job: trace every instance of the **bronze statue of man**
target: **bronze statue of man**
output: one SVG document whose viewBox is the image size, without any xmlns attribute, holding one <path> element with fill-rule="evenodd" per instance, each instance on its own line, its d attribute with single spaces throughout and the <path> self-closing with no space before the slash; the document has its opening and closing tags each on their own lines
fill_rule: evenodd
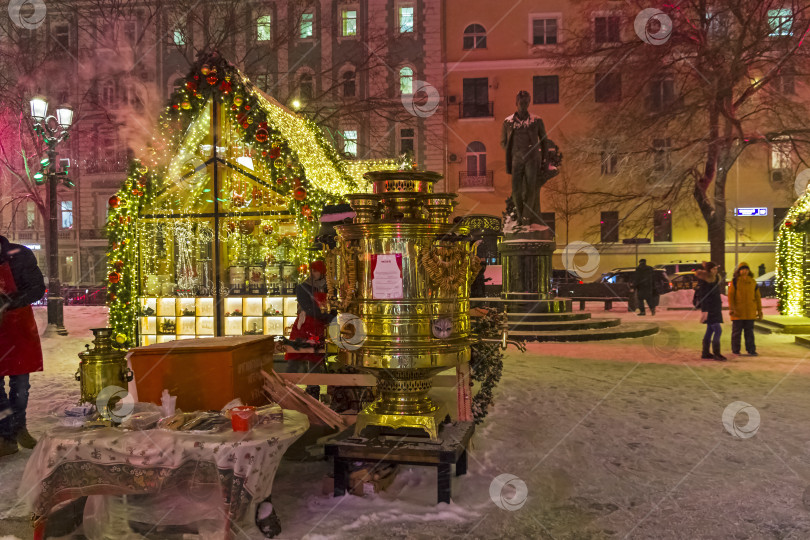
<svg viewBox="0 0 810 540">
<path fill-rule="evenodd" d="M 549 144 L 542 119 L 528 112 L 528 108 L 531 98 L 530 93 L 524 90 L 519 92 L 516 99 L 517 111 L 504 120 L 502 129 L 501 144 L 506 151 L 506 172 L 512 175 L 512 200 L 515 209 L 517 225 L 541 224 L 539 195 L 541 186 L 548 180 L 546 173 L 549 148 Z"/>
</svg>

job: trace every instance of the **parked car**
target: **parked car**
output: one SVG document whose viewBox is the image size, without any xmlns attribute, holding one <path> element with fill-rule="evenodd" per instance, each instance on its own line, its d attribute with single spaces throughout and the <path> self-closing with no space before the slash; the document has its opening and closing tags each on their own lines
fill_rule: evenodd
<svg viewBox="0 0 810 540">
<path fill-rule="evenodd" d="M 598 298 L 605 297 L 630 298 L 633 292 L 633 286 L 635 267 L 627 267 L 625 268 L 618 268 L 604 274 L 596 282 L 576 282 L 562 283 L 556 290 L 558 296 L 581 298 Z M 661 293 L 670 292 L 671 286 L 667 274 L 661 269 L 654 269 L 654 278 L 657 284 L 656 288 Z"/>
<path fill-rule="evenodd" d="M 678 273 L 672 276 L 670 281 L 672 286 L 672 290 L 691 290 L 696 289 L 699 282 L 699 279 L 694 271 L 687 271 Z"/>
<path fill-rule="evenodd" d="M 775 289 L 775 284 L 776 272 L 772 271 L 764 274 L 756 278 L 756 281 L 759 288 L 761 297 L 775 297 L 776 294 Z"/>
<path fill-rule="evenodd" d="M 584 283 L 582 279 L 574 273 L 563 269 L 553 269 L 550 281 L 551 289 L 556 292 L 561 287 L 565 288 L 568 284 L 579 284 Z"/>
<path fill-rule="evenodd" d="M 666 264 L 659 264 L 654 266 L 654 268 L 664 269 L 668 276 L 674 276 L 681 273 L 698 270 L 702 268 L 702 262 L 694 261 L 677 261 Z"/>
</svg>

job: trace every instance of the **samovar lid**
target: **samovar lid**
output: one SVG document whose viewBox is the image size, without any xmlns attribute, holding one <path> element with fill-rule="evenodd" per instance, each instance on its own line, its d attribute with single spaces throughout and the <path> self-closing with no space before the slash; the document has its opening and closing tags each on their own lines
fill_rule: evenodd
<svg viewBox="0 0 810 540">
<path fill-rule="evenodd" d="M 373 184 L 373 194 L 398 193 L 426 193 L 428 194 L 433 192 L 433 184 L 442 179 L 443 177 L 440 173 L 428 171 L 372 171 L 365 174 L 364 178 Z"/>
</svg>

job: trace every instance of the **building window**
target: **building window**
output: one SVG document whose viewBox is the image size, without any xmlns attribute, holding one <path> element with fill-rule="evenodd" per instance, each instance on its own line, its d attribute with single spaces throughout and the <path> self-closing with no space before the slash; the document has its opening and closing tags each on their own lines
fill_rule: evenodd
<svg viewBox="0 0 810 540">
<path fill-rule="evenodd" d="M 556 234 L 556 218 L 554 212 L 540 212 L 540 218 L 541 224 L 545 225 L 551 230 L 552 234 Z"/>
<path fill-rule="evenodd" d="M 556 18 L 536 18 L 532 20 L 532 45 L 554 45 L 558 43 L 558 26 Z"/>
<path fill-rule="evenodd" d="M 671 210 L 656 210 L 653 217 L 654 221 L 653 240 L 656 242 L 672 242 L 672 215 Z"/>
<path fill-rule="evenodd" d="M 400 69 L 399 73 L 400 89 L 401 94 L 406 95 L 413 94 L 414 73 L 412 68 L 406 66 Z"/>
<path fill-rule="evenodd" d="M 605 16 L 594 18 L 595 38 L 596 43 L 616 43 L 621 41 L 620 36 L 620 16 Z"/>
<path fill-rule="evenodd" d="M 36 217 L 37 211 L 36 204 L 31 201 L 27 201 L 25 209 L 25 229 L 34 229 L 36 225 Z"/>
<path fill-rule="evenodd" d="M 599 103 L 612 102 L 617 102 L 621 100 L 621 77 L 619 73 L 596 73 L 595 78 L 595 101 Z"/>
<path fill-rule="evenodd" d="M 650 93 L 648 97 L 648 110 L 655 112 L 661 112 L 674 103 L 675 99 L 674 80 L 670 77 L 650 82 Z"/>
<path fill-rule="evenodd" d="M 414 24 L 415 20 L 414 13 L 414 7 L 411 5 L 400 5 L 398 8 L 398 18 L 397 25 L 400 33 L 414 33 Z"/>
<path fill-rule="evenodd" d="M 559 103 L 559 77 L 555 75 L 550 76 L 533 76 L 533 104 L 546 104 Z"/>
<path fill-rule="evenodd" d="M 272 37 L 272 20 L 271 15 L 262 15 L 257 18 L 257 41 L 270 41 Z"/>
<path fill-rule="evenodd" d="M 779 92 L 785 95 L 796 95 L 795 84 L 795 77 L 796 73 L 794 68 L 787 66 L 782 69 L 776 79 Z"/>
<path fill-rule="evenodd" d="M 485 117 L 492 116 L 491 108 L 488 97 L 488 78 L 485 77 L 481 78 L 463 78 L 463 93 L 461 113 L 461 117 L 465 118 L 476 117 Z"/>
<path fill-rule="evenodd" d="M 617 211 L 601 211 L 600 230 L 601 242 L 606 243 L 614 243 L 619 241 L 619 216 Z"/>
<path fill-rule="evenodd" d="M 773 239 L 776 240 L 780 227 L 786 216 L 790 208 L 773 208 Z"/>
<path fill-rule="evenodd" d="M 137 32 L 138 26 L 137 21 L 133 20 L 126 21 L 122 21 L 122 33 L 125 39 L 125 43 L 129 46 L 134 46 L 137 41 Z"/>
<path fill-rule="evenodd" d="M 299 80 L 299 97 L 304 100 L 312 100 L 314 95 L 314 80 L 312 74 L 305 72 L 300 75 Z"/>
<path fill-rule="evenodd" d="M 793 34 L 792 28 L 793 18 L 793 13 L 791 8 L 782 8 L 778 9 L 772 9 L 767 11 L 769 25 L 771 29 L 770 36 L 792 36 Z"/>
<path fill-rule="evenodd" d="M 341 82 L 342 92 L 343 97 L 356 97 L 356 75 L 354 70 L 350 70 L 343 73 Z"/>
<path fill-rule="evenodd" d="M 357 13 L 356 9 L 344 9 L 341 13 L 341 36 L 357 36 Z"/>
<path fill-rule="evenodd" d="M 314 12 L 304 12 L 301 16 L 301 21 L 299 31 L 299 37 L 302 39 L 308 39 L 313 37 L 314 27 Z"/>
<path fill-rule="evenodd" d="M 471 24 L 465 28 L 463 38 L 463 49 L 467 50 L 472 49 L 482 49 L 486 48 L 486 32 L 484 26 L 477 24 Z"/>
<path fill-rule="evenodd" d="M 100 98 L 101 104 L 106 106 L 110 106 L 114 104 L 115 100 L 115 85 L 114 81 L 110 80 L 106 80 L 101 84 L 100 93 Z"/>
<path fill-rule="evenodd" d="M 791 156 L 792 144 L 788 141 L 783 141 L 779 142 L 773 142 L 771 145 L 771 169 L 774 170 L 790 169 L 792 167 Z"/>
<path fill-rule="evenodd" d="M 173 43 L 178 46 L 182 46 L 186 44 L 186 38 L 185 34 L 183 30 L 176 27 L 173 32 Z"/>
<path fill-rule="evenodd" d="M 268 92 L 271 82 L 271 78 L 267 73 L 254 76 L 255 85 L 263 92 Z"/>
<path fill-rule="evenodd" d="M 54 25 L 53 32 L 53 38 L 56 42 L 62 49 L 69 50 L 70 46 L 70 26 L 66 23 Z"/>
<path fill-rule="evenodd" d="M 617 174 L 618 164 L 618 157 L 615 151 L 609 149 L 605 149 L 601 151 L 600 159 L 601 165 L 601 175 L 613 175 Z"/>
<path fill-rule="evenodd" d="M 654 170 L 657 171 L 662 172 L 670 170 L 671 164 L 670 156 L 671 154 L 671 138 L 661 138 L 653 140 L 654 158 Z"/>
<path fill-rule="evenodd" d="M 401 128 L 399 131 L 399 154 L 406 154 L 415 155 L 415 130 L 412 128 Z"/>
<path fill-rule="evenodd" d="M 60 201 L 61 219 L 61 229 L 69 229 L 73 227 L 73 201 Z"/>
<path fill-rule="evenodd" d="M 466 153 L 467 175 L 470 176 L 482 176 L 486 175 L 486 148 L 484 144 L 478 141 L 473 141 L 467 146 Z"/>
<path fill-rule="evenodd" d="M 343 142 L 343 153 L 353 157 L 357 157 L 358 136 L 358 132 L 355 130 L 345 130 L 342 132 Z"/>
</svg>

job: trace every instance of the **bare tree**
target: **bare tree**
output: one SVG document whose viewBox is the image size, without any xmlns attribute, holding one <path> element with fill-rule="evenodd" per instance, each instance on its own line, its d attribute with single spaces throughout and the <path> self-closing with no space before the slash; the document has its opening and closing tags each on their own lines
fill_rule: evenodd
<svg viewBox="0 0 810 540">
<path fill-rule="evenodd" d="M 706 225 L 712 260 L 724 263 L 727 212 L 726 189 L 729 171 L 746 149 L 756 145 L 787 145 L 799 163 L 805 163 L 810 112 L 798 97 L 805 88 L 801 75 L 810 73 L 810 57 L 802 44 L 810 26 L 807 2 L 766 0 L 688 0 L 643 13 L 648 3 L 629 1 L 620 12 L 605 13 L 602 3 L 576 2 L 580 21 L 590 21 L 591 27 L 568 28 L 561 54 L 553 56 L 571 80 L 570 95 L 594 122 L 589 137 L 593 143 L 592 156 L 607 151 L 629 157 L 634 166 L 620 171 L 614 184 L 601 184 L 594 194 L 603 202 L 630 209 L 627 220 L 649 215 L 651 209 L 672 207 L 694 201 Z"/>
</svg>

